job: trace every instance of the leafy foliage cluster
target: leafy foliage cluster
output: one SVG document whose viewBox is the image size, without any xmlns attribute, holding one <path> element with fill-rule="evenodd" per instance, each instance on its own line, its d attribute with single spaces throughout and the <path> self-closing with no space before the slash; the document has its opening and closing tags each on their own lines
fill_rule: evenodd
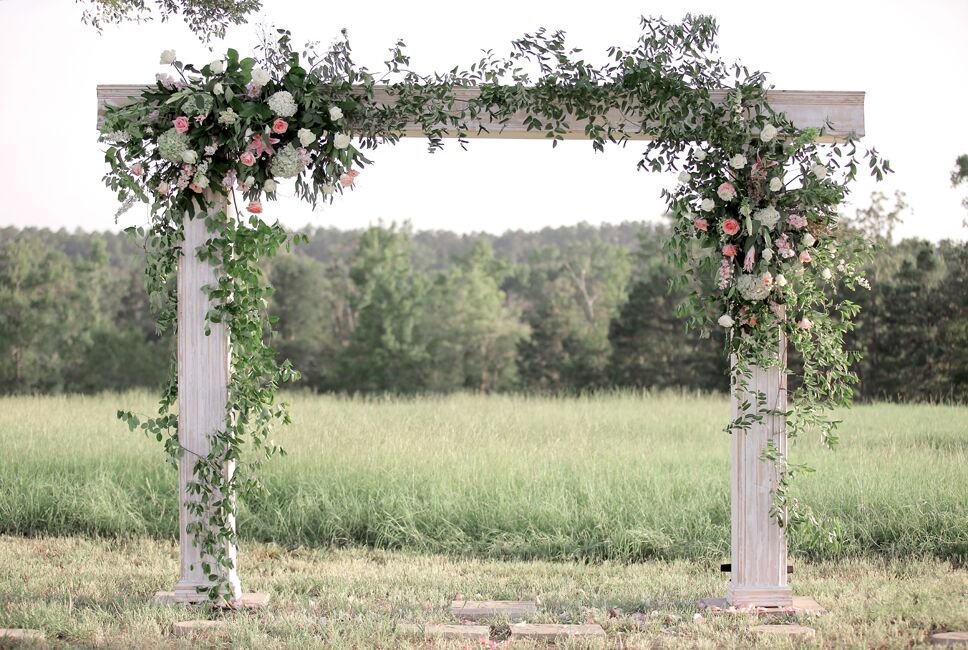
<svg viewBox="0 0 968 650">
<path fill-rule="evenodd" d="M 643 18 L 643 34 L 633 49 L 609 48 L 609 63 L 594 66 L 566 45 L 564 33 L 540 30 L 515 41 L 509 57 L 487 53 L 468 69 L 425 76 L 412 71 L 400 42 L 392 50 L 381 78 L 353 64 L 348 41 L 337 42 L 323 57 L 308 49 L 302 57 L 291 48 L 289 32 L 261 50 L 262 67 L 230 50 L 225 58 L 199 68 L 173 61 L 181 82 L 163 78 L 136 103 L 107 112 L 103 131 L 111 170 L 104 180 L 125 202 L 135 198 L 151 202 L 153 222 L 145 237 L 149 254 L 149 289 L 162 299 L 162 324 L 172 324 L 175 298 L 171 284 L 180 248 L 183 215 L 200 219 L 196 196 L 204 193 L 211 240 L 196 254 L 214 262 L 221 272 L 210 320 L 227 322 L 234 348 L 226 431 L 213 435 L 213 452 L 196 464 L 200 545 L 213 558 L 211 598 L 225 597 L 222 570 L 232 563 L 220 550 L 224 541 L 233 541 L 234 500 L 226 497 L 258 486 L 254 473 L 236 472 L 237 479 L 218 471 L 229 460 L 241 462 L 245 439 L 269 456 L 275 449 L 268 437 L 272 421 L 288 417 L 274 400 L 276 385 L 297 375 L 285 364 L 279 365 L 264 344 L 270 326 L 263 308 L 267 291 L 258 273 L 258 261 L 290 241 L 280 226 L 261 221 L 261 196 L 273 198 L 278 178 L 295 177 L 296 195 L 314 204 L 353 186 L 353 177 L 369 162 L 362 153 L 419 128 L 434 151 L 452 136 L 464 147 L 468 135 L 524 113 L 527 129 L 543 131 L 555 145 L 579 119 L 596 152 L 610 143 L 624 145 L 635 134 L 650 134 L 639 167 L 653 171 L 686 169 L 680 189 L 664 194 L 677 223 L 670 256 L 693 289 L 684 309 L 693 323 L 706 330 L 714 320 L 730 330 L 726 346 L 735 357 L 734 384 L 744 385 L 751 365 L 778 366 L 783 356 L 777 344 L 778 328 L 802 356 L 802 378 L 789 411 L 765 404 L 766 395 L 757 393 L 758 407 L 731 424 L 737 432 L 770 415 L 787 419 L 791 435 L 816 427 L 831 446 L 835 424 L 823 414 L 827 408 L 848 402 L 854 377 L 842 342 L 856 305 L 830 298 L 822 282 L 835 267 L 850 287 L 866 246 L 842 237 L 836 212 L 858 167 L 857 148 L 817 144 L 824 131 L 803 131 L 769 107 L 764 75 L 716 58 L 716 24 L 711 18 L 687 16 L 681 24 Z M 172 382 L 158 417 L 144 423 L 125 413 L 128 423 L 164 439 L 172 458 L 180 454 L 171 407 L 176 393 Z M 795 468 L 773 447 L 765 456 L 778 464 L 780 479 L 774 490 L 779 522 L 787 524 L 785 487 Z M 239 220 L 223 207 L 237 189 L 248 199 L 252 218 Z M 711 271 L 731 266 L 716 290 L 700 290 Z M 406 341 L 409 304 L 395 305 L 404 318 L 392 338 Z M 866 155 L 874 175 L 890 170 L 871 150 Z M 772 271 L 789 273 L 788 289 L 772 282 Z M 805 517 L 793 506 L 789 516 L 794 523 Z M 355 147 L 345 135 L 350 128 L 358 138 Z M 800 253 L 788 261 L 786 250 Z"/>
</svg>

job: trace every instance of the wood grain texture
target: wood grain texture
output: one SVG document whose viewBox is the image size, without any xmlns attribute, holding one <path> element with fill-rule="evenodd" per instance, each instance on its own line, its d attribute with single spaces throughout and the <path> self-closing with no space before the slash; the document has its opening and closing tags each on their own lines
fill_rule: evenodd
<svg viewBox="0 0 968 650">
<path fill-rule="evenodd" d="M 774 110 L 785 113 L 798 128 L 822 128 L 829 120 L 833 126 L 823 140 L 828 142 L 842 140 L 852 133 L 857 137 L 864 136 L 864 103 L 865 93 L 861 91 L 823 91 L 773 90 L 768 92 L 768 99 Z M 522 139 L 545 139 L 545 131 L 529 131 L 525 126 L 523 113 L 517 113 L 504 125 L 485 120 L 478 123 L 471 123 L 469 138 Z M 97 85 L 97 126 L 102 125 L 105 106 L 124 106 L 142 93 L 146 86 L 142 85 Z M 584 120 L 574 120 L 564 138 L 569 139 L 586 139 Z M 472 87 L 454 90 L 459 103 L 477 96 L 480 90 Z M 626 123 L 637 126 L 633 116 L 623 116 L 616 110 L 609 113 L 609 121 L 613 124 Z M 375 100 L 380 104 L 393 105 L 394 99 L 385 88 L 378 87 L 375 92 Z M 405 129 L 406 136 L 423 136 L 422 132 L 418 125 L 412 124 Z M 651 139 L 649 133 L 629 134 L 632 139 L 644 140 Z M 713 91 L 713 100 L 719 102 L 725 97 L 726 91 Z M 478 125 L 487 128 L 488 133 L 477 133 Z"/>
<path fill-rule="evenodd" d="M 774 465 L 761 459 L 763 451 L 771 438 L 782 454 L 787 452 L 786 422 L 783 416 L 766 415 L 762 411 L 777 410 L 785 411 L 787 407 L 786 375 L 779 367 L 767 368 L 752 366 L 748 386 L 734 384 L 731 397 L 731 412 L 733 420 L 745 413 L 762 414 L 762 422 L 753 423 L 747 430 L 733 429 L 731 436 L 731 577 L 727 593 L 728 604 L 735 607 L 792 606 L 792 592 L 787 581 L 787 550 L 785 532 L 771 515 L 772 491 L 777 482 L 777 473 Z M 782 366 L 786 367 L 786 338 L 780 333 L 778 342 Z M 757 396 L 760 391 L 766 395 L 765 408 L 759 408 Z M 745 402 L 749 404 L 749 410 L 741 408 Z"/>
<path fill-rule="evenodd" d="M 186 528 L 194 519 L 185 506 L 192 497 L 188 492 L 188 484 L 194 480 L 194 467 L 199 457 L 205 457 L 210 451 L 209 434 L 225 428 L 228 391 L 230 350 L 227 329 L 223 324 L 209 324 L 206 317 L 212 303 L 202 288 L 215 285 L 217 278 L 215 270 L 209 262 L 198 259 L 196 252 L 210 237 L 203 216 L 199 214 L 194 220 L 185 215 L 182 255 L 179 261 L 177 280 L 178 301 L 177 314 L 178 414 L 178 433 L 180 445 L 186 450 L 179 462 L 179 508 L 180 578 L 174 589 L 174 598 L 190 602 L 200 601 L 197 587 L 210 585 L 210 581 L 202 569 L 203 557 Z M 224 198 L 207 192 L 204 196 L 206 209 L 212 213 L 228 209 Z M 235 599 L 241 597 L 242 591 L 237 572 L 234 568 L 227 577 Z M 235 561 L 236 549 L 230 544 L 227 552 Z M 234 468 L 231 462 L 224 470 L 230 475 Z"/>
</svg>

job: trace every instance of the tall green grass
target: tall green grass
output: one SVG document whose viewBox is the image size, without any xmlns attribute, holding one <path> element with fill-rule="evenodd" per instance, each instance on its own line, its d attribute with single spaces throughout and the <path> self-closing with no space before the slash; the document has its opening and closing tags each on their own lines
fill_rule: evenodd
<svg viewBox="0 0 968 650">
<path fill-rule="evenodd" d="M 586 559 L 727 558 L 729 550 L 728 436 L 721 431 L 729 416 L 725 398 L 688 394 L 637 395 L 625 393 L 566 399 L 462 395 L 413 399 L 361 399 L 292 395 L 295 424 L 276 434 L 290 454 L 267 465 L 268 498 L 246 505 L 239 524 L 242 537 L 292 546 L 366 546 L 496 558 Z M 835 454 L 822 450 L 815 440 L 800 439 L 793 449 L 794 460 L 812 463 L 819 471 L 801 479 L 796 492 L 839 531 L 837 547 L 805 531 L 791 537 L 791 550 L 802 555 L 931 556 L 963 562 L 968 555 L 968 407 L 884 404 L 859 406 L 843 413 L 842 446 Z M 0 533 L 172 537 L 176 529 L 176 476 L 157 444 L 131 432 L 113 416 L 118 407 L 151 413 L 155 398 L 142 392 L 84 397 L 17 397 L 0 399 Z"/>
</svg>

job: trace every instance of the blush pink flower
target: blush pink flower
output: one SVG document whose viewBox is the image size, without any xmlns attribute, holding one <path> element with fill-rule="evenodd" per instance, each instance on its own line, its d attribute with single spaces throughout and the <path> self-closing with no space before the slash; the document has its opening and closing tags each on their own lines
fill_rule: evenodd
<svg viewBox="0 0 968 650">
<path fill-rule="evenodd" d="M 284 120 L 278 117 L 272 124 L 271 130 L 275 133 L 280 134 L 285 133 L 288 127 L 288 123 Z"/>
<path fill-rule="evenodd" d="M 797 328 L 804 330 L 810 330 L 812 327 L 812 323 L 805 315 L 797 324 Z"/>
<path fill-rule="evenodd" d="M 185 116 L 178 116 L 173 122 L 174 127 L 177 132 L 182 133 L 186 133 L 189 128 L 189 119 Z"/>
<path fill-rule="evenodd" d="M 188 188 L 197 193 L 202 193 L 203 189 L 195 183 L 193 182 L 188 185 Z"/>
<path fill-rule="evenodd" d="M 717 188 L 717 193 L 720 198 L 725 201 L 730 201 L 735 198 L 736 194 L 735 188 L 728 182 L 724 182 Z"/>
<path fill-rule="evenodd" d="M 738 253 L 736 246 L 732 244 L 725 244 L 722 249 L 722 253 L 724 256 L 732 258 L 735 257 Z"/>
<path fill-rule="evenodd" d="M 254 214 L 260 214 L 264 211 L 260 201 L 251 201 L 247 207 L 247 211 Z"/>
<path fill-rule="evenodd" d="M 805 264 L 811 262 L 812 258 L 809 252 L 805 250 L 800 253 L 799 258 L 800 262 Z"/>
<path fill-rule="evenodd" d="M 239 159 L 242 164 L 247 166 L 251 166 L 255 164 L 256 160 L 255 156 L 251 152 L 247 151 L 240 155 Z"/>
<path fill-rule="evenodd" d="M 727 218 L 722 224 L 722 228 L 725 233 L 730 236 L 735 235 L 739 232 L 740 228 L 740 224 L 737 220 L 732 218 Z"/>
<path fill-rule="evenodd" d="M 137 177 L 142 176 L 143 172 L 143 166 L 139 163 L 134 163 L 129 169 L 131 174 Z"/>
<path fill-rule="evenodd" d="M 796 214 L 792 214 L 787 217 L 787 223 L 791 226 L 795 228 L 803 228 L 807 226 L 807 222 L 806 218 L 801 215 Z"/>
<path fill-rule="evenodd" d="M 708 222 L 703 218 L 696 218 L 693 222 L 694 227 L 698 230 L 705 232 L 709 231 L 708 230 Z"/>
<path fill-rule="evenodd" d="M 773 282 L 773 277 L 770 272 L 766 272 L 761 276 L 761 280 L 764 286 L 772 286 Z"/>
<path fill-rule="evenodd" d="M 756 251 L 755 246 L 751 246 L 747 252 L 744 260 L 743 267 L 744 271 L 748 273 L 752 271 L 755 264 L 756 255 Z"/>
<path fill-rule="evenodd" d="M 359 171 L 350 169 L 340 177 L 340 183 L 344 188 L 353 185 L 355 179 L 360 173 Z"/>
</svg>

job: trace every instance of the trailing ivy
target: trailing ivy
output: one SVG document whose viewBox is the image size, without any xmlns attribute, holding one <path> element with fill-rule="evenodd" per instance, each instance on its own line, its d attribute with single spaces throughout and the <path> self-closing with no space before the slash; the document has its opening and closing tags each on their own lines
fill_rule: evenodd
<svg viewBox="0 0 968 650">
<path fill-rule="evenodd" d="M 464 147 L 469 136 L 502 127 L 523 114 L 526 129 L 544 133 L 554 147 L 579 120 L 595 152 L 646 135 L 639 169 L 679 173 L 679 186 L 662 192 L 676 224 L 668 255 L 684 272 L 680 282 L 690 290 L 680 312 L 703 334 L 713 327 L 728 327 L 727 354 L 734 355 L 733 383 L 739 389 L 747 388 L 752 366 L 785 367 L 781 335 L 802 357 L 802 373 L 785 410 L 755 392 L 757 409 L 742 414 L 727 429 L 741 432 L 769 415 L 786 419 L 790 437 L 814 430 L 832 448 L 837 424 L 828 409 L 849 403 L 854 376 L 842 340 L 857 306 L 836 296 L 836 284 L 867 284 L 857 272 L 871 249 L 839 227 L 838 210 L 863 159 L 878 178 L 891 168 L 874 150 L 859 153 L 854 141 L 824 145 L 825 130 L 801 129 L 769 106 L 765 75 L 717 57 L 715 21 L 707 16 L 687 16 L 680 24 L 643 17 L 641 37 L 632 48 L 609 47 L 606 64 L 591 64 L 558 33 L 542 29 L 514 41 L 506 58 L 488 52 L 470 67 L 426 76 L 410 70 L 403 43 L 395 44 L 381 76 L 355 65 L 346 35 L 321 56 L 310 47 L 297 54 L 288 32 L 280 29 L 278 42 L 261 44 L 257 58 L 241 58 L 236 51 L 199 68 L 179 62 L 170 50 L 161 55 L 180 78 L 163 75 L 131 105 L 107 110 L 101 137 L 111 169 L 104 179 L 125 206 L 139 200 L 151 204 L 151 227 L 135 231 L 145 242 L 148 287 L 162 329 L 175 328 L 175 282 L 184 218 L 205 218 L 211 238 L 196 254 L 217 268 L 218 284 L 207 289 L 214 306 L 207 320 L 226 324 L 233 349 L 225 429 L 211 433 L 211 453 L 196 460 L 192 511 L 199 518 L 190 531 L 208 558 L 212 600 L 232 600 L 224 577 L 234 561 L 223 550 L 235 542 L 236 495 L 249 498 L 261 490 L 259 464 L 281 450 L 271 440 L 272 425 L 290 420 L 285 404 L 276 404 L 277 387 L 298 375 L 288 364 L 278 364 L 268 342 L 272 325 L 265 309 L 270 289 L 259 271 L 259 261 L 300 240 L 262 219 L 262 198 L 274 199 L 280 178 L 293 178 L 297 196 L 314 205 L 353 188 L 357 175 L 371 162 L 363 153 L 419 130 L 433 152 L 452 136 Z M 155 417 L 142 419 L 129 412 L 118 413 L 129 425 L 161 440 L 172 463 L 184 453 L 177 436 L 175 368 Z M 790 480 L 807 467 L 790 463 L 773 443 L 763 455 L 778 468 L 773 511 L 782 526 L 819 520 L 789 494 Z M 710 276 L 721 279 L 716 291 L 702 291 Z M 250 215 L 237 217 L 237 195 Z"/>
</svg>

